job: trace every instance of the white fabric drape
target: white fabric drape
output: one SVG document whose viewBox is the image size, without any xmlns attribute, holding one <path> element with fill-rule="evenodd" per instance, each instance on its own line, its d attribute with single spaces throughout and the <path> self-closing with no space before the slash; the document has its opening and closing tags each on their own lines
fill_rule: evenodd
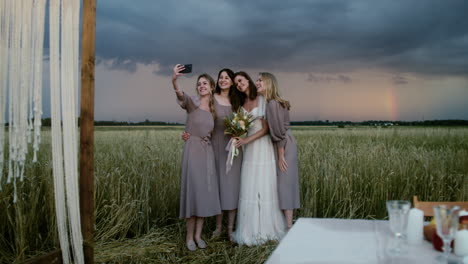
<svg viewBox="0 0 468 264">
<path fill-rule="evenodd" d="M 33 161 L 37 162 L 37 152 L 39 149 L 42 112 L 42 87 L 43 65 L 43 51 L 45 20 L 45 9 L 46 1 L 34 0 L 33 19 L 33 53 L 32 57 L 33 61 L 32 65 L 33 69 L 32 90 L 31 99 L 34 103 L 34 105 L 30 104 L 30 120 L 33 119 L 33 123 L 31 123 L 31 128 L 34 132 L 33 137 L 33 146 L 34 154 Z"/>
<path fill-rule="evenodd" d="M 77 134 L 76 102 L 78 87 L 78 43 L 79 25 L 79 0 L 62 0 L 61 49 L 62 60 L 61 61 L 61 88 L 63 131 L 64 161 L 65 177 L 68 212 L 72 246 L 75 263 L 84 263 L 79 205 L 78 171 L 77 158 L 78 149 L 77 142 L 78 139 Z"/>
<path fill-rule="evenodd" d="M 0 133 L 0 192 L 2 189 L 3 178 L 4 156 L 5 128 L 4 129 L 5 121 L 5 117 L 7 97 L 7 79 L 9 67 L 9 59 L 10 59 L 8 46 L 10 46 L 10 20 L 12 8 L 11 7 L 11 1 L 0 0 L 0 126 L 1 124 Z"/>
<path fill-rule="evenodd" d="M 13 201 L 17 202 L 17 179 L 23 181 L 25 163 L 28 150 L 28 143 L 34 142 L 34 161 L 36 161 L 36 153 L 39 147 L 40 137 L 40 122 L 42 114 L 41 107 L 43 42 L 45 10 L 45 1 L 41 0 L 0 0 L 0 71 L 0 122 L 2 126 L 0 133 L 0 190 L 3 183 L 3 174 L 5 134 L 4 130 L 6 107 L 8 101 L 9 157 L 7 183 L 14 183 L 14 196 Z"/>
<path fill-rule="evenodd" d="M 17 180 L 23 180 L 26 159 L 30 142 L 33 150 L 33 163 L 37 160 L 37 152 L 39 148 L 42 111 L 42 86 L 43 50 L 46 0 L 0 0 L 0 123 L 2 127 L 0 131 L 0 191 L 5 180 L 2 178 L 4 163 L 5 123 L 8 122 L 8 130 L 9 154 L 7 183 L 12 183 L 14 187 L 14 202 L 18 200 L 17 187 Z M 84 263 L 79 206 L 78 171 L 77 120 L 76 105 L 78 92 L 79 76 L 79 26 L 80 0 L 50 0 L 49 18 L 50 34 L 50 73 L 53 169 L 56 213 L 60 244 L 64 263 Z M 8 109 L 8 120 L 4 119 Z M 70 251 L 70 240 L 73 255 Z"/>
<path fill-rule="evenodd" d="M 71 263 L 71 258 L 69 250 L 69 242 L 65 190 L 63 160 L 63 153 L 61 119 L 60 86 L 60 49 L 59 45 L 60 27 L 60 0 L 50 0 L 49 18 L 50 28 L 49 32 L 50 42 L 49 46 L 50 60 L 50 84 L 51 106 L 51 118 L 52 146 L 54 186 L 56 214 L 60 245 L 62 250 L 62 257 L 64 264 Z"/>
<path fill-rule="evenodd" d="M 71 258 L 68 249 L 69 242 L 68 233 L 72 244 L 73 263 L 84 263 L 79 205 L 79 200 L 77 154 L 78 150 L 77 143 L 77 135 L 76 102 L 78 87 L 78 63 L 79 19 L 80 4 L 79 0 L 50 0 L 50 44 L 51 66 L 51 86 L 52 126 L 55 192 L 56 196 L 57 218 L 59 225 L 60 240 L 64 263 L 69 263 Z M 68 227 L 65 221 L 68 215 Z"/>
</svg>

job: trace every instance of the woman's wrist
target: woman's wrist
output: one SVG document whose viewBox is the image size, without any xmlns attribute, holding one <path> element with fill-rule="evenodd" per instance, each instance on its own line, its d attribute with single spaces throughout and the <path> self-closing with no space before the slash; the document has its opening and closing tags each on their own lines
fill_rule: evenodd
<svg viewBox="0 0 468 264">
<path fill-rule="evenodd" d="M 176 76 L 175 78 L 174 75 L 172 80 L 174 92 L 178 93 L 180 92 L 180 88 L 179 90 L 176 80 Z"/>
</svg>

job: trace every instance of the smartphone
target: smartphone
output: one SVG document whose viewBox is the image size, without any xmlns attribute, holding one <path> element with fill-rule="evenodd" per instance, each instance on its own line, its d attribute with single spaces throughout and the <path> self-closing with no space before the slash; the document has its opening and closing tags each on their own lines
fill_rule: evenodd
<svg viewBox="0 0 468 264">
<path fill-rule="evenodd" d="M 192 71 L 192 64 L 184 64 L 184 68 L 186 68 L 179 73 L 191 73 Z"/>
</svg>

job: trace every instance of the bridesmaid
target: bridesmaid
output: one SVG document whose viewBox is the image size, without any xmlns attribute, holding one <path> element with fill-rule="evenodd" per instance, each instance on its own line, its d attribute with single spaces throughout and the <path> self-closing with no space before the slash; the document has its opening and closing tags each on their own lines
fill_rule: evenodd
<svg viewBox="0 0 468 264">
<path fill-rule="evenodd" d="M 215 90 L 214 97 L 214 106 L 216 113 L 215 125 L 213 135 L 213 146 L 215 155 L 215 159 L 219 182 L 220 194 L 221 210 L 227 212 L 228 220 L 228 237 L 231 237 L 235 221 L 236 211 L 238 206 L 240 183 L 240 174 L 242 159 L 242 152 L 235 158 L 230 171 L 226 174 L 226 162 L 228 153 L 225 149 L 231 137 L 224 134 L 225 127 L 223 122 L 224 118 L 230 115 L 238 110 L 242 104 L 242 98 L 239 91 L 234 87 L 234 72 L 229 69 L 222 69 L 218 74 L 218 79 Z M 213 237 L 219 236 L 222 232 L 222 214 L 216 216 L 216 228 L 213 233 Z"/>
<path fill-rule="evenodd" d="M 225 68 L 219 71 L 214 94 L 214 107 L 216 114 L 214 130 L 213 129 L 212 143 L 215 156 L 215 161 L 219 183 L 221 210 L 227 214 L 228 219 L 227 228 L 229 238 L 232 234 L 238 205 L 240 184 L 240 174 L 242 159 L 242 150 L 240 149 L 240 154 L 235 158 L 230 171 L 226 174 L 226 162 L 228 153 L 225 149 L 231 137 L 223 133 L 225 129 L 223 119 L 237 111 L 243 103 L 245 97 L 234 87 L 234 72 L 230 69 Z M 223 213 L 216 216 L 216 228 L 213 232 L 213 238 L 221 235 L 222 231 L 222 223 Z M 190 137 L 189 133 L 184 133 L 183 138 L 185 141 Z"/>
<path fill-rule="evenodd" d="M 266 98 L 268 102 L 266 112 L 271 137 L 276 147 L 278 163 L 277 169 L 278 189 L 278 193 L 280 208 L 284 213 L 286 220 L 288 229 L 292 228 L 293 213 L 293 209 L 300 208 L 299 182 L 298 167 L 297 146 L 294 138 L 289 128 L 290 124 L 290 119 L 289 114 L 290 106 L 289 102 L 280 97 L 278 83 L 274 75 L 270 73 L 261 72 L 256 83 L 257 87 L 264 87 L 266 91 Z"/>
<path fill-rule="evenodd" d="M 214 80 L 207 74 L 200 75 L 197 80 L 197 92 L 198 96 L 190 97 L 180 90 L 177 84 L 177 80 L 178 76 L 183 75 L 184 65 L 177 64 L 173 70 L 172 83 L 177 96 L 177 101 L 180 106 L 187 111 L 186 130 L 192 135 L 185 143 L 183 152 L 182 163 L 180 198 L 180 214 L 179 219 L 186 219 L 186 246 L 191 252 L 199 248 L 207 248 L 206 242 L 201 239 L 204 217 L 214 216 L 221 213 L 219 195 L 218 180 L 215 173 L 214 153 L 211 144 L 211 136 L 214 126 L 214 117 L 215 115 L 213 103 L 212 91 L 214 87 Z"/>
</svg>

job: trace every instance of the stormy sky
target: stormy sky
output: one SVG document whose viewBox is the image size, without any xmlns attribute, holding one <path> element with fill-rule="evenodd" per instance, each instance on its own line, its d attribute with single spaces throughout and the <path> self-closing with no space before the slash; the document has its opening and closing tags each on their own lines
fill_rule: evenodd
<svg viewBox="0 0 468 264">
<path fill-rule="evenodd" d="M 186 114 L 176 104 L 170 81 L 171 68 L 177 63 L 192 63 L 195 71 L 181 79 L 182 89 L 193 95 L 196 75 L 206 72 L 216 78 L 219 70 L 226 67 L 247 71 L 255 80 L 259 71 L 269 71 L 278 77 L 282 95 L 292 103 L 291 120 L 350 120 L 355 121 L 376 119 L 389 120 L 468 119 L 468 18 L 468 0 L 398 0 L 386 1 L 364 0 L 349 1 L 329 0 L 251 1 L 196 0 L 182 1 L 160 0 L 99 0 L 97 7 L 96 50 L 97 61 L 96 74 L 96 120 L 138 121 L 143 119 L 184 122 Z"/>
</svg>

